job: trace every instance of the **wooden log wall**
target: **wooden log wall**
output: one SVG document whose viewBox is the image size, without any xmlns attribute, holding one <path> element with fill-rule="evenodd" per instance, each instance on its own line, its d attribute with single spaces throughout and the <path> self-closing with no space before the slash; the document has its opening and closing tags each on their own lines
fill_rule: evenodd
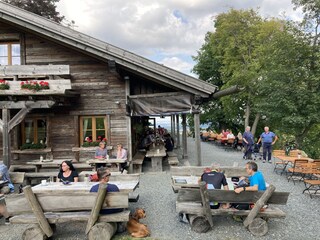
<svg viewBox="0 0 320 240">
<path fill-rule="evenodd" d="M 103 62 L 82 53 L 34 35 L 29 33 L 22 34 L 25 41 L 23 44 L 25 49 L 25 60 L 26 64 L 42 65 L 45 64 L 57 64 L 70 65 L 70 76 L 72 88 L 80 92 L 80 96 L 72 107 L 57 107 L 48 111 L 54 112 L 50 117 L 51 136 L 50 143 L 55 158 L 65 158 L 73 155 L 71 148 L 76 147 L 76 143 L 80 141 L 78 133 L 75 132 L 77 127 L 74 123 L 74 119 L 81 116 L 96 116 L 98 115 L 105 116 L 109 115 L 110 123 L 109 122 L 110 130 L 108 144 L 115 146 L 119 141 L 127 148 L 127 136 L 126 115 L 125 117 L 126 107 L 125 82 L 120 76 L 115 69 L 110 69 L 107 62 Z M 18 30 L 0 23 L 0 33 L 16 33 L 21 34 Z M 33 116 L 31 111 L 27 116 Z M 0 158 L 2 158 L 2 149 L 0 148 L 1 154 Z M 2 147 L 2 139 L 0 139 L 0 143 Z"/>
</svg>

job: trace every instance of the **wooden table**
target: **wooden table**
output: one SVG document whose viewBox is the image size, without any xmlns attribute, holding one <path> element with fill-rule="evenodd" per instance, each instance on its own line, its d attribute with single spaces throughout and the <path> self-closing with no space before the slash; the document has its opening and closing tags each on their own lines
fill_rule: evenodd
<svg viewBox="0 0 320 240">
<path fill-rule="evenodd" d="M 50 179 L 54 180 L 58 177 L 58 173 L 60 172 L 52 171 L 54 172 L 26 172 L 24 176 L 24 177 L 26 181 L 26 185 L 31 185 L 32 178 L 33 179 L 40 179 L 38 180 L 46 179 Z"/>
<path fill-rule="evenodd" d="M 45 185 L 39 184 L 33 187 L 32 188 L 33 192 L 36 193 L 54 192 L 56 193 L 79 192 L 89 192 L 92 186 L 100 183 L 96 182 L 72 182 L 71 184 L 65 185 L 63 183 L 59 182 L 54 182 L 52 183 L 47 183 L 47 185 Z M 112 181 L 108 182 L 117 185 L 120 191 L 120 192 L 124 192 L 128 193 L 133 192 L 136 188 L 138 186 L 139 182 L 138 180 L 132 180 L 128 181 Z"/>
<path fill-rule="evenodd" d="M 58 160 L 45 160 L 41 161 L 37 160 L 33 161 L 30 161 L 25 164 L 30 165 L 34 165 L 36 168 L 36 172 L 39 172 L 41 168 L 49 168 L 53 169 L 58 170 L 58 169 L 60 165 L 63 161 L 71 161 L 76 170 L 78 171 L 81 169 L 92 169 L 92 168 L 89 164 L 85 163 L 77 162 L 72 162 L 72 160 L 68 159 L 60 159 Z"/>
<path fill-rule="evenodd" d="M 314 160 L 314 159 L 307 157 L 301 157 L 299 158 L 295 156 L 278 155 L 273 156 L 275 157 L 282 161 L 283 163 L 283 169 L 281 170 L 281 174 L 285 172 L 288 165 L 288 164 L 293 165 L 296 159 L 297 161 L 297 159 L 304 160 L 308 160 L 308 162 L 313 162 Z"/>
<path fill-rule="evenodd" d="M 45 166 L 49 168 L 59 168 L 60 164 L 64 161 L 69 160 L 71 159 L 62 159 L 60 160 L 44 160 L 42 161 L 38 160 L 30 161 L 25 164 L 30 165 L 34 165 L 36 168 L 36 172 L 39 172 L 42 167 Z"/>
<path fill-rule="evenodd" d="M 87 161 L 88 164 L 93 165 L 95 166 L 95 170 L 96 168 L 96 164 L 117 164 L 120 171 L 120 165 L 121 163 L 125 163 L 127 160 L 127 158 L 123 159 L 115 159 L 111 158 L 107 159 L 102 158 L 100 159 L 91 159 Z"/>
<path fill-rule="evenodd" d="M 123 174 L 120 172 L 111 172 L 110 181 L 114 181 L 129 180 L 139 180 L 140 176 L 141 175 L 137 173 L 135 174 Z M 84 179 L 86 175 L 88 176 L 97 172 L 95 171 L 83 171 L 79 173 L 79 181 L 84 181 Z"/>
<path fill-rule="evenodd" d="M 166 150 L 164 146 L 162 145 L 158 145 L 160 146 L 154 146 L 156 147 L 152 148 L 148 151 L 147 152 L 145 156 L 149 158 L 151 158 L 152 167 L 152 171 L 156 172 L 159 171 L 161 172 L 162 170 L 162 161 L 164 156 L 165 158 L 166 154 Z"/>
<path fill-rule="evenodd" d="M 172 179 L 172 183 L 173 189 L 182 188 L 199 188 L 199 183 L 200 177 L 194 176 L 172 176 L 171 179 Z M 235 185 L 234 184 L 231 180 L 231 178 L 226 178 L 228 184 L 229 190 L 234 190 Z M 223 189 L 223 186 L 220 188 Z"/>
</svg>

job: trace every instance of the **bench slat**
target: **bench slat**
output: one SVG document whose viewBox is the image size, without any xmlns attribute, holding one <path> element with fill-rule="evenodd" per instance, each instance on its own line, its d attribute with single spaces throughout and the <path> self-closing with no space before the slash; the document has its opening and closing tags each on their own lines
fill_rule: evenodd
<svg viewBox="0 0 320 240">
<path fill-rule="evenodd" d="M 63 223 L 73 221 L 88 221 L 88 220 L 90 216 L 90 212 L 88 211 L 84 211 L 86 212 L 63 212 L 49 213 L 45 213 L 45 215 L 51 225 L 52 224 Z M 125 222 L 129 220 L 130 211 L 129 210 L 125 210 L 125 211 L 117 213 L 101 215 L 99 217 L 98 222 Z M 11 218 L 10 219 L 10 223 L 19 224 L 36 224 L 38 223 L 36 217 L 32 214 L 23 214 L 21 215 L 17 215 Z"/>
<path fill-rule="evenodd" d="M 46 193 L 36 193 L 37 198 L 44 212 L 67 211 L 78 211 L 91 210 L 96 198 L 97 193 L 82 193 L 84 192 L 78 193 L 74 192 L 73 194 L 65 193 L 53 193 L 50 192 Z M 6 196 L 6 203 L 8 211 L 10 215 L 14 215 L 23 213 L 32 212 L 32 211 L 24 195 L 24 194 L 11 194 Z M 128 208 L 128 193 L 122 192 L 111 192 L 107 194 L 103 207 L 103 209 L 114 208 Z"/>
<path fill-rule="evenodd" d="M 255 202 L 261 197 L 264 192 L 263 191 L 253 192 L 248 191 L 238 194 L 233 191 L 227 190 L 220 190 L 216 189 L 214 190 L 208 190 L 209 199 L 212 201 L 222 203 L 235 203 L 233 202 L 242 203 L 246 203 Z M 179 190 L 177 202 L 201 202 L 200 190 L 198 189 L 183 188 Z M 267 203 L 270 204 L 280 204 L 285 205 L 287 202 L 289 194 L 288 192 L 274 192 L 270 198 Z"/>
<path fill-rule="evenodd" d="M 203 213 L 203 208 L 201 203 L 189 202 L 177 202 L 176 205 L 176 212 L 181 213 L 200 215 L 204 214 Z M 250 212 L 252 210 L 235 210 L 230 208 L 228 209 L 224 209 L 220 208 L 218 209 L 211 209 L 211 213 L 213 216 L 224 215 L 230 215 L 247 216 Z M 269 206 L 267 209 L 258 213 L 257 217 L 262 217 L 279 218 L 283 218 L 286 216 L 285 212 L 284 212 L 278 208 Z"/>
</svg>

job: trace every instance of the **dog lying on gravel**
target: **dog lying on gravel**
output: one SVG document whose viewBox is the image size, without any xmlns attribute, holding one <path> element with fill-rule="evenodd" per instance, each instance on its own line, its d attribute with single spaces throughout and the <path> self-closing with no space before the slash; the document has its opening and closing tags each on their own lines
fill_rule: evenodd
<svg viewBox="0 0 320 240">
<path fill-rule="evenodd" d="M 145 218 L 146 217 L 145 210 L 138 208 L 132 216 L 131 215 L 129 221 L 127 224 L 127 229 L 131 236 L 137 238 L 142 238 L 146 237 L 150 235 L 150 232 L 146 225 L 139 222 L 139 219 Z"/>
</svg>

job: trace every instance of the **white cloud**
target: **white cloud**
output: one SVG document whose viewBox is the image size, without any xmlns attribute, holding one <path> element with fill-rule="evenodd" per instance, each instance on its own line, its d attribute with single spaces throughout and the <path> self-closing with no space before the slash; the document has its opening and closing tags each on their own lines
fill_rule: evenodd
<svg viewBox="0 0 320 240">
<path fill-rule="evenodd" d="M 288 16 L 293 14 L 291 0 L 173 0 L 97 0 L 93 1 L 87 0 L 61 0 L 58 4 L 58 9 L 68 20 L 75 20 L 76 30 L 85 33 L 119 47 L 138 54 L 150 59 L 156 59 L 161 63 L 189 74 L 193 65 L 190 61 L 190 56 L 195 55 L 197 50 L 200 48 L 204 41 L 205 34 L 209 31 L 213 31 L 213 22 L 212 17 L 222 12 L 226 12 L 232 7 L 237 9 L 260 8 L 259 12 L 263 15 L 269 17 L 273 16 L 278 17 L 282 12 L 286 12 Z"/>
</svg>

